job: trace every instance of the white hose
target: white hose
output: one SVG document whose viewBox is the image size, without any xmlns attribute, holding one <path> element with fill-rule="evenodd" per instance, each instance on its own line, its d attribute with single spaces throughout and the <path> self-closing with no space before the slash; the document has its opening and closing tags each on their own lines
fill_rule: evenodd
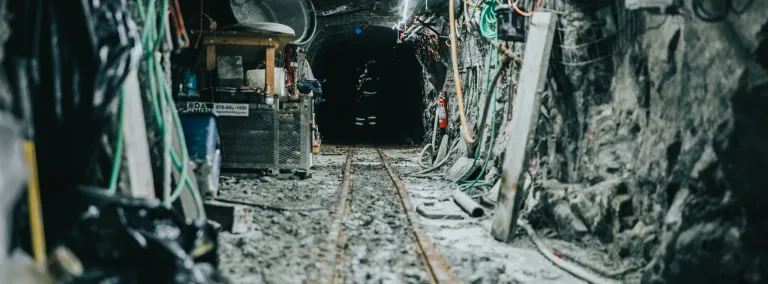
<svg viewBox="0 0 768 284">
<path fill-rule="evenodd" d="M 451 155 L 454 151 L 458 149 L 458 144 L 459 140 L 458 140 L 454 142 L 454 144 L 450 150 L 442 160 L 431 168 L 423 170 L 417 173 L 415 176 L 421 176 L 425 174 L 429 173 L 440 168 L 441 167 L 449 160 Z"/>
<path fill-rule="evenodd" d="M 433 130 L 432 140 L 431 144 L 429 144 L 425 145 L 421 152 L 419 156 L 419 163 L 421 167 L 425 169 L 430 167 L 430 166 L 423 163 L 423 156 L 427 149 L 431 149 L 430 163 L 431 162 L 433 162 L 432 159 L 436 151 L 435 150 L 436 137 L 438 125 L 439 117 L 439 103 L 436 107 L 434 123 Z"/>
<path fill-rule="evenodd" d="M 423 168 L 425 169 L 431 167 L 428 165 L 424 164 L 423 157 L 425 153 L 428 149 L 429 149 L 433 150 L 430 152 L 434 153 L 434 148 L 433 144 L 428 144 L 424 146 L 420 153 L 419 158 L 419 165 Z M 431 154 L 430 156 L 430 161 L 431 159 Z"/>
<path fill-rule="evenodd" d="M 526 230 L 529 236 L 536 246 L 541 254 L 557 266 L 575 276 L 591 283 L 598 284 L 619 284 L 620 282 L 611 279 L 607 279 L 594 274 L 587 270 L 574 264 L 568 262 L 555 256 L 553 252 L 538 238 L 535 231 L 525 220 L 519 219 L 517 224 Z"/>
</svg>

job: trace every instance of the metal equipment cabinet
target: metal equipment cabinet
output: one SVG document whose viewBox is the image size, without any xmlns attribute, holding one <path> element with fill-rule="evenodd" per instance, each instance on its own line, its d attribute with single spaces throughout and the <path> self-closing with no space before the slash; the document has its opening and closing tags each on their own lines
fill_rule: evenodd
<svg viewBox="0 0 768 284">
<path fill-rule="evenodd" d="M 248 116 L 222 116 L 218 118 L 220 132 L 222 160 L 221 168 L 228 169 L 266 170 L 275 173 L 280 170 L 286 170 L 297 171 L 301 176 L 310 173 L 312 150 L 312 134 L 311 129 L 313 105 L 312 98 L 302 95 L 299 102 L 287 102 L 282 109 L 277 109 L 275 105 L 261 104 L 249 104 L 249 111 Z M 186 111 L 189 103 L 197 103 L 210 104 L 206 109 L 212 110 L 215 103 L 205 102 L 182 102 L 177 105 L 180 111 Z"/>
</svg>

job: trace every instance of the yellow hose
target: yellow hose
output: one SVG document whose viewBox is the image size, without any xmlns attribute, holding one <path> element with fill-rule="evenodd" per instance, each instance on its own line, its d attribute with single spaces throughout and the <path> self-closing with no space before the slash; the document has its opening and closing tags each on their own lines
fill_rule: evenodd
<svg viewBox="0 0 768 284">
<path fill-rule="evenodd" d="M 46 257 L 46 252 L 42 213 L 36 161 L 35 144 L 31 141 L 24 141 L 24 153 L 27 163 L 29 173 L 27 182 L 29 215 L 30 221 L 32 243 L 33 255 L 36 262 L 44 265 Z"/>
<path fill-rule="evenodd" d="M 477 141 L 473 138 L 468 129 L 465 115 L 463 98 L 461 81 L 460 80 L 458 65 L 458 59 L 456 46 L 457 46 L 455 22 L 455 4 L 453 0 L 450 0 L 449 10 L 450 20 L 451 42 L 451 51 L 454 80 L 456 88 L 459 112 L 461 124 L 461 129 L 465 140 L 468 145 L 472 145 Z"/>
</svg>

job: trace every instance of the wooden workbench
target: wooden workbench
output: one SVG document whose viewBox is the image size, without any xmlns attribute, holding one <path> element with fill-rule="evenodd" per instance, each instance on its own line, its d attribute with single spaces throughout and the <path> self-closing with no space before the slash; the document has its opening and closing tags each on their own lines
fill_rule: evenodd
<svg viewBox="0 0 768 284">
<path fill-rule="evenodd" d="M 206 69 L 209 71 L 216 69 L 216 45 L 242 46 L 266 47 L 266 55 L 265 82 L 270 85 L 270 95 L 274 94 L 275 88 L 274 84 L 275 55 L 276 49 L 284 46 L 293 39 L 295 35 L 291 29 L 285 26 L 286 30 L 278 24 L 274 24 L 267 26 L 249 27 L 249 31 L 233 31 L 229 30 L 221 31 L 203 31 L 201 40 L 205 47 Z"/>
</svg>

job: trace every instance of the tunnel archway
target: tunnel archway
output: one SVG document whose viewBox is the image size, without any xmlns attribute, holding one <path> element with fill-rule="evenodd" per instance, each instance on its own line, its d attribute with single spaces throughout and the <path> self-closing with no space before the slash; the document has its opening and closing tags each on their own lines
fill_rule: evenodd
<svg viewBox="0 0 768 284">
<path fill-rule="evenodd" d="M 361 27 L 359 33 L 354 29 L 337 33 L 329 36 L 321 43 L 313 57 L 312 68 L 316 78 L 327 80 L 323 85 L 325 102 L 318 105 L 316 113 L 316 122 L 325 141 L 352 143 L 355 137 L 354 121 L 356 102 L 356 81 L 363 71 L 365 62 L 372 59 L 379 63 L 381 87 L 377 100 L 377 110 L 378 140 L 382 143 L 402 143 L 408 140 L 421 142 L 424 131 L 422 119 L 423 95 L 421 84 L 421 68 L 415 54 L 415 50 L 410 46 L 397 44 L 398 33 L 391 28 L 375 27 L 371 26 L 367 28 Z"/>
</svg>

